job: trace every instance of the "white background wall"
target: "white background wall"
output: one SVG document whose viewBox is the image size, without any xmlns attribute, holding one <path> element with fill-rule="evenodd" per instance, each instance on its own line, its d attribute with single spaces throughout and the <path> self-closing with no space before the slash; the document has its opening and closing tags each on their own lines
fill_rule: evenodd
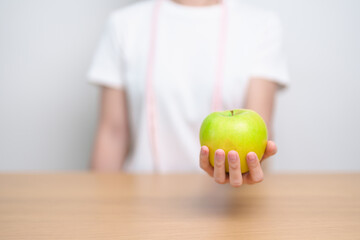
<svg viewBox="0 0 360 240">
<path fill-rule="evenodd" d="M 97 89 L 87 84 L 85 80 L 85 74 L 89 64 L 106 16 L 110 11 L 131 1 L 111 0 L 49 0 L 0 0 L 0 171 L 47 170 L 78 170 L 87 168 L 95 129 L 98 94 Z M 275 133 L 280 152 L 270 165 L 274 171 L 360 171 L 360 158 L 357 150 L 360 145 L 360 97 L 359 93 L 360 87 L 360 0 L 291 0 L 247 0 L 252 3 L 278 12 L 283 20 L 286 46 L 292 80 L 291 87 L 279 95 L 275 119 Z"/>
</svg>

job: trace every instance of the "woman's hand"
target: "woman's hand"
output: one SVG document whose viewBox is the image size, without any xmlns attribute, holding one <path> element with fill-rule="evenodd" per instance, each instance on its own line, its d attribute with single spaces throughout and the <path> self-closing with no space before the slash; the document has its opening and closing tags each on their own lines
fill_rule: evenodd
<svg viewBox="0 0 360 240">
<path fill-rule="evenodd" d="M 224 184 L 229 182 L 233 187 L 239 187 L 243 184 L 252 184 L 261 182 L 263 179 L 263 172 L 259 161 L 257 155 L 253 152 L 249 152 L 246 159 L 249 170 L 249 172 L 242 174 L 240 167 L 240 161 L 238 153 L 235 151 L 228 151 L 229 173 L 228 175 L 225 171 L 225 152 L 221 149 L 217 149 L 215 153 L 214 162 L 214 167 L 211 166 L 209 160 L 209 150 L 207 146 L 202 146 L 200 153 L 200 167 L 212 177 L 213 177 L 216 182 L 220 184 Z M 267 158 L 276 154 L 277 150 L 276 144 L 272 141 L 268 141 L 266 149 L 263 157 L 261 161 L 265 160 Z"/>
</svg>

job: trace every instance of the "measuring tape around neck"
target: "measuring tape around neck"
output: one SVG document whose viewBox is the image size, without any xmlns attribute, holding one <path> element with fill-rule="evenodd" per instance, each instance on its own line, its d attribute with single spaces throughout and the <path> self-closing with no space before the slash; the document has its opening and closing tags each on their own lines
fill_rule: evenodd
<svg viewBox="0 0 360 240">
<path fill-rule="evenodd" d="M 158 155 L 158 149 L 155 124 L 156 121 L 155 116 L 155 99 L 153 86 L 154 80 L 154 70 L 156 46 L 156 39 L 158 27 L 158 23 L 160 10 L 163 0 L 155 0 L 151 21 L 150 38 L 150 42 L 148 60 L 146 79 L 146 109 L 149 139 L 151 148 L 151 152 L 154 165 L 154 172 L 159 172 L 159 167 L 160 165 Z M 227 30 L 226 28 L 228 15 L 225 0 L 221 0 L 221 19 L 219 33 L 217 66 L 215 78 L 215 83 L 211 111 L 220 111 L 222 108 L 222 92 L 224 73 L 225 50 Z"/>
</svg>

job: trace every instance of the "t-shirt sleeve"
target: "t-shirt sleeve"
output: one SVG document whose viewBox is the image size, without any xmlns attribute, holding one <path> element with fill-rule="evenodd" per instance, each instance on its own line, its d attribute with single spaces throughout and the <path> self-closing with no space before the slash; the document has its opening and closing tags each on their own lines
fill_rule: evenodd
<svg viewBox="0 0 360 240">
<path fill-rule="evenodd" d="M 287 66 L 285 56 L 283 49 L 282 28 L 280 20 L 277 15 L 269 14 L 266 19 L 259 43 L 258 47 L 255 54 L 254 59 L 250 73 L 250 77 L 258 77 L 265 78 L 269 80 L 277 83 L 283 87 L 287 86 L 289 83 L 289 79 Z"/>
<path fill-rule="evenodd" d="M 122 64 L 121 43 L 120 39 L 119 34 L 116 30 L 118 30 L 115 24 L 115 19 L 113 15 L 110 15 L 108 18 L 99 43 L 97 47 L 89 70 L 87 74 L 88 81 L 91 83 L 105 86 L 118 89 L 123 87 Z"/>
</svg>

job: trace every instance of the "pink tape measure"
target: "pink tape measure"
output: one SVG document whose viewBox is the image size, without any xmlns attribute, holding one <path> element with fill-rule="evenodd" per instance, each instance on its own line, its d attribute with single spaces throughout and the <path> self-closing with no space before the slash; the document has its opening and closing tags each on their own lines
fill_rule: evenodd
<svg viewBox="0 0 360 240">
<path fill-rule="evenodd" d="M 156 39 L 158 27 L 159 14 L 163 0 L 156 0 L 153 11 L 151 22 L 151 27 L 150 44 L 148 60 L 146 80 L 146 94 L 147 118 L 149 139 L 151 147 L 151 152 L 154 164 L 154 171 L 158 173 L 160 165 L 158 155 L 158 148 L 156 136 L 156 128 L 155 124 L 156 120 L 155 111 L 155 99 L 153 87 L 154 78 L 153 77 L 154 73 L 154 69 L 156 49 Z M 212 111 L 220 111 L 222 108 L 222 90 L 224 74 L 224 66 L 225 50 L 226 38 L 227 28 L 226 30 L 228 14 L 225 0 L 221 0 L 221 18 L 220 31 L 218 51 L 218 59 L 215 84 L 212 103 Z"/>
</svg>

